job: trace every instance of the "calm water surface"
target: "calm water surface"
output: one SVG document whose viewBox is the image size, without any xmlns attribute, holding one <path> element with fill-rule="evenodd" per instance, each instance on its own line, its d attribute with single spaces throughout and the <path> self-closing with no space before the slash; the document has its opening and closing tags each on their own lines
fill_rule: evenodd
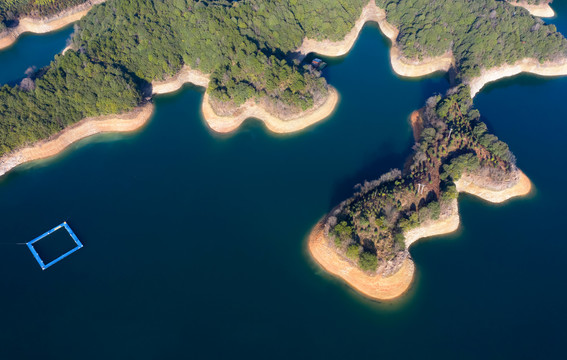
<svg viewBox="0 0 567 360">
<path fill-rule="evenodd" d="M 40 35 L 28 33 L 23 33 L 11 47 L 0 50 L 0 86 L 7 84 L 13 84 L 25 77 L 26 70 L 30 68 L 39 69 L 45 66 L 49 65 L 55 55 L 61 53 L 66 46 L 67 42 L 73 30 L 73 26 L 71 25 L 55 32 Z"/>
<path fill-rule="evenodd" d="M 1 358 L 93 359 L 224 358 L 287 358 L 424 357 L 453 359 L 562 357 L 567 333 L 564 305 L 566 248 L 562 205 L 567 199 L 561 185 L 567 173 L 564 156 L 567 79 L 543 80 L 525 76 L 490 87 L 478 96 L 476 103 L 495 133 L 508 142 L 537 189 L 533 196 L 495 207 L 468 196 L 461 196 L 462 229 L 456 234 L 417 244 L 411 250 L 417 266 L 416 282 L 407 296 L 395 302 L 377 303 L 363 298 L 313 264 L 305 250 L 305 240 L 312 226 L 331 208 L 351 194 L 353 185 L 401 165 L 410 152 L 412 137 L 407 117 L 433 93 L 446 91 L 448 84 L 442 76 L 416 81 L 401 80 L 390 72 L 386 42 L 375 27 L 367 26 L 349 57 L 332 61 L 326 75 L 342 96 L 337 113 L 325 122 L 294 136 L 273 136 L 258 121 L 249 121 L 234 135 L 218 135 L 209 131 L 198 113 L 203 91 L 189 86 L 176 94 L 156 98 L 156 112 L 148 126 L 136 134 L 101 136 L 83 142 L 53 160 L 19 168 L 0 180 L 0 217 L 3 229 L 0 259 Z M 27 241 L 66 219 L 86 247 L 43 273 L 25 247 L 12 244 Z M 11 79 L 21 70 L 3 66 L 0 75 Z M 59 49 L 60 41 L 53 40 L 51 49 Z"/>
</svg>

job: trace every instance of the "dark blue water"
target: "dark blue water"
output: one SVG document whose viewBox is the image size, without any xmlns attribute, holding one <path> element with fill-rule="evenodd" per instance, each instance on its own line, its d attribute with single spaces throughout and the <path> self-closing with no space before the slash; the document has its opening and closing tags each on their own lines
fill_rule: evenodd
<svg viewBox="0 0 567 360">
<path fill-rule="evenodd" d="M 14 44 L 8 48 L 0 50 L 0 86 L 8 83 L 13 85 L 26 76 L 25 72 L 30 68 L 39 69 L 49 64 L 55 55 L 61 53 L 67 44 L 67 41 L 73 31 L 73 26 L 71 25 L 56 32 L 39 35 L 27 33 L 22 34 Z"/>
<path fill-rule="evenodd" d="M 508 142 L 537 189 L 534 196 L 496 207 L 464 195 L 461 199 L 462 230 L 457 234 L 417 244 L 411 250 L 418 270 L 414 285 L 407 296 L 395 302 L 377 303 L 365 299 L 319 269 L 305 251 L 305 237 L 321 216 L 352 193 L 353 185 L 401 165 L 410 152 L 412 137 L 407 117 L 434 92 L 443 92 L 448 86 L 443 76 L 417 81 L 400 80 L 390 72 L 387 45 L 375 27 L 366 27 L 351 55 L 331 63 L 326 75 L 342 96 L 336 115 L 304 132 L 289 136 L 273 136 L 257 121 L 249 121 L 234 135 L 217 135 L 207 129 L 198 112 L 203 92 L 189 86 L 176 94 L 156 98 L 156 112 L 148 126 L 136 134 L 100 136 L 77 145 L 53 160 L 19 168 L 0 180 L 0 218 L 3 225 L 2 242 L 25 242 L 66 219 L 86 247 L 42 273 L 26 247 L 2 243 L 0 257 L 1 358 L 95 359 L 108 358 L 354 358 L 358 357 L 475 359 L 482 358 L 561 358 L 567 317 L 563 306 L 566 249 L 561 205 L 567 200 L 560 183 L 565 176 L 564 144 L 567 79 L 547 80 L 522 77 L 490 87 L 475 100 L 491 129 Z"/>
</svg>

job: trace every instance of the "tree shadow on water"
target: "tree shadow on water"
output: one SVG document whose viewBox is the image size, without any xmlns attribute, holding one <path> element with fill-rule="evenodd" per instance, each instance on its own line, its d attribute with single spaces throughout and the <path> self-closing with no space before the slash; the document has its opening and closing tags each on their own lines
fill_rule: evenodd
<svg viewBox="0 0 567 360">
<path fill-rule="evenodd" d="M 365 180 L 370 181 L 377 179 L 382 175 L 392 169 L 398 169 L 402 170 L 407 158 L 412 154 L 413 138 L 408 138 L 405 149 L 402 153 L 393 152 L 394 145 L 390 142 L 384 143 L 377 152 L 368 156 L 368 161 L 363 162 L 366 164 L 355 173 L 342 179 L 335 184 L 328 210 L 331 210 L 340 203 L 353 195 L 355 185 L 363 183 Z"/>
</svg>

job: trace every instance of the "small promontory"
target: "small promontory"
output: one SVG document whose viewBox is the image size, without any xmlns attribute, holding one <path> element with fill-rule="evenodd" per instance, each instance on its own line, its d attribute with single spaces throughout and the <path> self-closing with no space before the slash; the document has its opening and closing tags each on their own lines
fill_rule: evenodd
<svg viewBox="0 0 567 360">
<path fill-rule="evenodd" d="M 351 198 L 340 204 L 316 225 L 308 240 L 310 253 L 321 266 L 344 280 L 361 293 L 374 299 L 383 300 L 395 298 L 407 290 L 410 285 L 414 267 L 408 250 L 412 244 L 422 238 L 441 235 L 456 231 L 459 225 L 458 192 L 466 192 L 492 202 L 503 202 L 513 197 L 526 195 L 531 189 L 531 181 L 516 167 L 515 158 L 506 144 L 490 133 L 471 103 L 469 86 L 463 85 L 450 90 L 445 96 L 435 96 L 429 99 L 425 108 L 412 114 L 411 120 L 416 140 L 414 152 L 402 170 L 393 170 L 376 180 L 359 185 L 359 191 Z"/>
</svg>

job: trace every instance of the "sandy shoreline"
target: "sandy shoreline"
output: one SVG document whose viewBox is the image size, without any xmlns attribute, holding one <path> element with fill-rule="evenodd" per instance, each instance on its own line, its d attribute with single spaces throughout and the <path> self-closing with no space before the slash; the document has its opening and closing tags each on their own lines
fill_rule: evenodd
<svg viewBox="0 0 567 360">
<path fill-rule="evenodd" d="M 456 231 L 459 227 L 460 223 L 460 219 L 458 207 L 458 201 L 455 199 L 448 207 L 447 209 L 444 209 L 443 213 L 438 220 L 430 221 L 414 229 L 409 230 L 404 234 L 406 247 L 408 249 L 414 243 L 421 239 L 436 236 L 449 234 Z"/>
<path fill-rule="evenodd" d="M 557 62 L 547 62 L 542 64 L 536 59 L 527 58 L 519 61 L 511 65 L 506 64 L 495 68 L 487 69 L 481 71 L 481 75 L 473 79 L 468 82 L 471 89 L 471 97 L 473 98 L 486 84 L 497 81 L 501 79 L 514 76 L 523 73 L 529 73 L 541 76 L 549 77 L 558 76 L 563 76 L 567 75 L 567 58 Z"/>
<path fill-rule="evenodd" d="M 416 63 L 411 63 L 401 57 L 400 52 L 396 45 L 398 30 L 386 21 L 386 13 L 371 0 L 363 9 L 362 14 L 349 34 L 341 41 L 336 42 L 305 39 L 298 51 L 303 56 L 312 52 L 330 56 L 341 56 L 350 51 L 366 22 L 373 21 L 378 23 L 382 32 L 391 40 L 392 45 L 390 53 L 392 66 L 395 72 L 402 76 L 415 77 L 427 75 L 439 71 L 447 71 L 453 66 L 454 60 L 451 53 L 446 53 L 441 57 Z M 203 96 L 202 113 L 209 127 L 215 131 L 224 133 L 235 131 L 247 118 L 256 118 L 264 122 L 269 130 L 278 133 L 296 132 L 314 124 L 330 116 L 335 109 L 339 97 L 336 90 L 330 86 L 329 96 L 321 106 L 301 113 L 291 119 L 279 119 L 260 106 L 252 102 L 245 103 L 233 116 L 220 116 L 215 113 L 210 104 L 207 93 Z M 470 81 L 472 98 L 487 83 L 523 72 L 529 72 L 545 76 L 567 75 L 567 60 L 554 64 L 540 64 L 532 59 L 525 59 L 514 65 L 505 65 L 498 68 L 484 70 L 481 76 Z M 19 26 L 7 36 L 0 39 L 0 44 L 12 35 L 26 31 L 41 32 L 51 31 L 81 18 L 95 5 L 106 0 L 92 0 L 84 4 L 68 10 L 58 17 L 47 20 L 22 19 Z M 154 81 L 152 85 L 154 95 L 174 92 L 181 88 L 184 84 L 188 83 L 207 88 L 209 83 L 209 75 L 185 66 L 175 77 L 162 81 Z M 0 158 L 0 163 L 6 163 L 14 160 L 5 159 L 8 155 Z M 0 171 L 0 176 L 5 172 Z"/>
<path fill-rule="evenodd" d="M 401 296 L 408 290 L 413 280 L 415 266 L 410 257 L 406 258 L 399 270 L 395 273 L 386 277 L 379 275 L 369 275 L 361 270 L 358 266 L 352 263 L 336 252 L 331 240 L 325 237 L 323 228 L 324 218 L 313 229 L 308 240 L 308 249 L 312 257 L 323 269 L 346 282 L 350 286 L 362 294 L 376 300 L 390 300 Z M 458 229 L 460 220 L 457 205 L 457 200 L 455 200 L 445 214 L 438 220 L 423 225 L 406 233 L 406 248 L 419 239 L 451 233 Z"/>
<path fill-rule="evenodd" d="M 411 285 L 415 266 L 410 258 L 406 259 L 399 271 L 389 277 L 371 276 L 361 270 L 355 265 L 336 252 L 331 240 L 324 236 L 323 219 L 313 229 L 308 241 L 308 248 L 311 255 L 318 264 L 328 272 L 342 279 L 349 285 L 364 295 L 377 300 L 389 300 L 403 295 Z M 454 200 L 447 209 L 443 210 L 439 219 L 427 222 L 416 228 L 408 231 L 404 234 L 406 249 L 419 240 L 425 238 L 449 234 L 457 230 L 460 224 L 460 217 L 458 207 L 458 201 Z M 456 184 L 458 191 L 468 193 L 494 203 L 501 203 L 515 197 L 527 195 L 531 190 L 532 185 L 528 177 L 522 171 L 516 184 L 507 189 L 497 191 L 481 187 L 475 183 L 472 177 L 463 176 Z"/>
<path fill-rule="evenodd" d="M 356 42 L 362 29 L 367 22 L 375 22 L 379 24 L 385 21 L 386 16 L 385 11 L 376 6 L 374 0 L 371 0 L 370 3 L 363 8 L 360 18 L 356 21 L 352 30 L 346 35 L 344 39 L 336 42 L 325 40 L 321 41 L 313 39 L 305 38 L 302 44 L 297 50 L 300 59 L 302 59 L 311 52 L 330 57 L 338 57 L 348 54 Z M 399 32 L 393 27 L 385 27 L 385 28 L 388 33 L 384 32 L 389 39 L 395 39 Z"/>
<path fill-rule="evenodd" d="M 300 113 L 290 119 L 281 119 L 271 114 L 261 106 L 250 100 L 237 109 L 234 115 L 230 116 L 223 116 L 217 115 L 213 109 L 209 100 L 209 96 L 207 92 L 204 95 L 201 107 L 203 116 L 206 122 L 211 129 L 220 133 L 227 133 L 235 131 L 244 121 L 250 118 L 255 118 L 264 122 L 268 129 L 275 133 L 290 133 L 299 131 L 316 123 L 321 121 L 330 116 L 333 112 L 339 99 L 338 93 L 335 88 L 329 87 L 329 95 L 323 104 L 315 108 Z M 188 83 L 202 87 L 207 88 L 210 80 L 210 76 L 198 70 L 194 70 L 185 65 L 180 72 L 174 77 L 163 81 L 158 81 L 152 82 L 152 90 L 154 95 L 170 93 L 178 90 L 184 85 Z"/>
<path fill-rule="evenodd" d="M 369 276 L 336 252 L 324 235 L 322 222 L 318 222 L 309 237 L 308 248 L 312 256 L 326 271 L 341 278 L 360 293 L 375 299 L 386 300 L 398 297 L 407 291 L 413 279 L 415 266 L 410 258 L 406 259 L 400 269 L 391 276 Z M 0 176 L 21 164 L 54 156 L 75 142 L 98 133 L 135 131 L 147 123 L 153 112 L 153 104 L 147 104 L 125 114 L 84 119 L 48 140 L 41 141 L 0 158 Z M 396 45 L 398 30 L 386 21 L 385 12 L 371 1 L 364 9 L 354 28 L 343 41 L 335 42 L 306 39 L 298 51 L 305 55 L 312 52 L 328 56 L 340 56 L 348 53 L 356 41 L 365 23 L 371 21 L 377 22 L 381 30 L 392 42 L 390 54 L 392 67 L 398 75 L 412 77 L 424 76 L 439 71 L 448 71 L 454 64 L 453 54 L 447 53 L 440 57 L 413 64 L 402 57 Z M 287 133 L 299 131 L 330 116 L 338 103 L 339 97 L 337 90 L 330 86 L 328 98 L 321 106 L 301 113 L 289 120 L 280 119 L 270 114 L 262 107 L 250 101 L 239 108 L 234 116 L 218 116 L 211 107 L 207 93 L 203 96 L 202 110 L 205 120 L 213 131 L 225 133 L 235 131 L 247 118 L 256 118 L 264 122 L 269 130 L 276 133 Z M 528 72 L 545 76 L 567 75 L 567 63 L 542 65 L 532 59 L 524 59 L 516 64 L 483 71 L 482 75 L 470 81 L 472 97 L 487 83 L 523 72 Z M 48 20 L 20 19 L 20 25 L 0 40 L 0 48 L 8 46 L 23 32 L 43 33 L 55 30 L 78 20 L 88 12 L 93 5 L 101 3 L 106 0 L 94 0 L 72 9 L 68 14 L 58 18 Z M 531 181 L 521 172 L 519 183 L 508 189 L 496 191 L 477 186 L 472 178 L 463 177 L 457 183 L 457 191 L 469 193 L 491 202 L 500 203 L 513 197 L 527 195 L 531 189 Z M 406 233 L 406 249 L 421 238 L 448 234 L 458 229 L 460 221 L 456 199 L 448 212 L 438 220 L 423 225 Z M 185 66 L 175 77 L 164 81 L 152 82 L 153 95 L 177 91 L 187 83 L 207 88 L 209 83 L 209 75 Z"/>
<path fill-rule="evenodd" d="M 512 187 L 502 190 L 493 190 L 485 188 L 475 184 L 475 180 L 472 176 L 464 175 L 456 182 L 457 191 L 464 192 L 478 197 L 486 201 L 494 203 L 501 203 L 515 197 L 526 196 L 532 191 L 532 184 L 530 180 L 523 172 L 519 170 L 520 173 L 518 182 Z"/>
<path fill-rule="evenodd" d="M 390 57 L 392 68 L 397 75 L 407 77 L 419 77 L 426 76 L 439 71 L 447 72 L 455 65 L 455 59 L 450 51 L 438 57 L 426 59 L 418 62 L 411 61 L 403 57 L 396 43 L 399 32 L 394 26 L 387 22 L 385 11 L 377 6 L 373 0 L 364 7 L 360 18 L 356 22 L 354 28 L 347 34 L 343 40 L 334 42 L 326 40 L 320 41 L 306 38 L 298 50 L 300 60 L 310 53 L 316 53 L 325 56 L 342 56 L 347 54 L 354 45 L 362 29 L 367 22 L 377 22 L 382 32 L 391 41 Z M 473 98 L 486 84 L 500 79 L 517 75 L 524 72 L 542 76 L 558 76 L 567 75 L 567 58 L 557 62 L 549 62 L 541 64 L 536 59 L 523 59 L 512 65 L 503 65 L 499 67 L 483 70 L 480 76 L 473 79 L 468 82 L 471 87 L 471 94 Z M 549 5 L 529 6 L 530 11 L 546 9 L 553 11 Z M 528 4 L 518 3 L 511 4 L 526 8 Z"/>
<path fill-rule="evenodd" d="M 389 277 L 375 276 L 370 276 L 365 273 L 356 266 L 340 256 L 335 250 L 324 235 L 323 224 L 323 219 L 314 228 L 309 236 L 308 243 L 308 250 L 314 260 L 326 271 L 342 279 L 350 286 L 362 294 L 373 299 L 382 300 L 386 300 L 393 299 L 402 295 L 409 287 L 412 283 L 415 267 L 411 259 L 406 259 L 399 271 Z"/>
<path fill-rule="evenodd" d="M 523 73 L 530 73 L 536 75 L 548 77 L 561 76 L 567 75 L 567 58 L 554 62 L 546 62 L 542 64 L 536 59 L 527 58 L 518 61 L 514 64 L 507 64 L 494 68 L 486 69 L 482 70 L 480 76 L 468 81 L 471 88 L 471 97 L 474 98 L 477 93 L 487 84 L 505 78 L 514 76 Z M 555 16 L 555 12 L 549 4 L 531 5 L 521 1 L 508 1 L 511 5 L 521 7 L 526 9 L 534 16 L 548 18 Z"/>
<path fill-rule="evenodd" d="M 53 138 L 42 141 L 5 155 L 0 158 L 0 177 L 15 167 L 25 163 L 54 156 L 76 141 L 101 133 L 116 132 L 128 132 L 136 130 L 144 125 L 151 116 L 153 109 L 152 103 L 139 107 L 126 114 L 114 115 L 85 119 L 65 129 Z M 329 95 L 323 104 L 314 109 L 303 112 L 291 119 L 287 120 L 280 119 L 272 115 L 260 106 L 250 103 L 243 105 L 235 116 L 217 116 L 211 107 L 206 92 L 203 99 L 202 108 L 204 117 L 208 125 L 215 131 L 224 133 L 235 131 L 247 118 L 256 118 L 264 122 L 268 129 L 276 133 L 287 133 L 299 131 L 328 117 L 333 113 L 339 98 L 338 92 L 330 86 Z M 197 70 L 192 70 L 188 67 L 184 67 L 180 73 L 171 79 L 152 83 L 154 95 L 169 93 L 177 90 L 187 83 L 191 83 L 198 86 L 208 87 L 209 76 Z"/>
<path fill-rule="evenodd" d="M 88 2 L 66 10 L 59 14 L 53 17 L 44 19 L 38 19 L 25 17 L 20 19 L 18 26 L 5 32 L 3 36 L 0 37 L 0 49 L 6 48 L 14 43 L 21 34 L 28 32 L 36 33 L 39 34 L 51 32 L 62 28 L 70 24 L 79 20 L 89 12 L 93 6 L 104 2 L 107 0 L 89 0 Z"/>
<path fill-rule="evenodd" d="M 209 127 L 217 132 L 224 133 L 228 133 L 235 130 L 247 119 L 254 118 L 262 121 L 271 132 L 282 134 L 296 132 L 304 129 L 329 117 L 334 111 L 339 99 L 338 92 L 333 87 L 329 87 L 329 95 L 323 104 L 313 109 L 308 110 L 299 114 L 293 118 L 285 120 L 279 118 L 266 111 L 263 107 L 256 104 L 252 101 L 249 101 L 240 107 L 235 115 L 231 116 L 220 116 L 215 113 L 210 104 L 207 92 L 203 98 L 202 109 L 203 115 Z"/>
<path fill-rule="evenodd" d="M 194 85 L 202 87 L 207 88 L 210 80 L 210 76 L 198 70 L 194 70 L 187 66 L 184 66 L 178 74 L 172 78 L 161 81 L 156 81 L 152 82 L 152 93 L 155 95 L 160 94 L 164 94 L 174 92 L 178 90 L 183 87 L 186 83 L 190 83 Z"/>
<path fill-rule="evenodd" d="M 555 16 L 555 12 L 549 4 L 531 5 L 526 2 L 518 1 L 519 2 L 511 1 L 507 1 L 512 5 L 516 6 L 521 7 L 529 11 L 533 16 L 545 18 L 551 18 Z"/>
<path fill-rule="evenodd" d="M 387 22 L 385 11 L 377 6 L 374 0 L 371 0 L 363 9 L 361 16 L 356 22 L 352 30 L 347 34 L 343 40 L 334 42 L 326 40 L 322 41 L 306 38 L 300 47 L 297 51 L 300 55 L 297 57 L 302 60 L 308 53 L 316 53 L 323 56 L 337 57 L 345 55 L 351 50 L 359 36 L 362 29 L 367 22 L 374 22 L 378 24 L 381 31 L 391 41 L 390 57 L 392 68 L 398 75 L 406 77 L 422 77 L 440 71 L 447 71 L 454 65 L 454 60 L 451 53 L 447 53 L 439 57 L 427 59 L 417 62 L 410 61 L 402 56 L 396 42 L 399 32 L 397 28 Z"/>
<path fill-rule="evenodd" d="M 305 39 L 298 52 L 304 56 L 312 52 L 330 56 L 341 56 L 350 51 L 366 22 L 373 21 L 378 23 L 382 32 L 391 40 L 392 45 L 390 53 L 392 66 L 395 72 L 402 76 L 415 77 L 424 76 L 439 71 L 448 71 L 454 64 L 452 53 L 447 53 L 438 58 L 430 59 L 417 63 L 412 63 L 402 57 L 396 45 L 398 30 L 386 21 L 385 11 L 381 9 L 372 0 L 363 9 L 362 14 L 349 34 L 341 41 L 336 42 Z M 215 113 L 210 104 L 207 93 L 203 96 L 202 113 L 209 127 L 215 131 L 225 133 L 235 131 L 247 118 L 256 118 L 264 122 L 268 129 L 276 133 L 287 133 L 299 131 L 330 116 L 336 107 L 339 97 L 336 90 L 330 86 L 329 96 L 321 106 L 301 113 L 290 119 L 279 119 L 260 106 L 252 102 L 245 103 L 233 116 L 220 116 Z M 532 59 L 526 59 L 513 66 L 504 66 L 483 71 L 482 75 L 470 82 L 473 97 L 486 83 L 527 71 L 541 75 L 550 76 L 567 74 L 567 61 L 554 65 L 534 63 Z M 0 39 L 0 48 L 6 39 L 25 31 L 46 32 L 66 25 L 81 18 L 94 6 L 106 0 L 92 0 L 84 4 L 69 10 L 57 17 L 47 20 L 21 20 L 20 25 L 7 36 Z M 185 66 L 175 77 L 162 81 L 154 81 L 152 85 L 154 95 L 178 91 L 184 84 L 188 83 L 207 88 L 209 83 L 209 75 Z M 0 164 L 26 162 L 30 160 L 15 161 L 11 154 L 0 158 Z M 85 137 L 77 133 L 79 137 L 75 141 Z M 63 130 L 62 135 L 72 128 Z M 0 171 L 0 176 L 8 170 Z M 101 130 L 104 132 L 112 130 Z"/>
<path fill-rule="evenodd" d="M 71 126 L 49 139 L 41 141 L 6 155 L 0 158 L 0 177 L 15 167 L 25 163 L 54 156 L 63 151 L 69 146 L 74 143 L 85 138 L 101 133 L 122 132 L 131 132 L 139 129 L 147 123 L 153 113 L 154 105 L 150 103 L 139 107 L 128 113 L 116 115 L 111 115 L 85 119 Z"/>
</svg>

